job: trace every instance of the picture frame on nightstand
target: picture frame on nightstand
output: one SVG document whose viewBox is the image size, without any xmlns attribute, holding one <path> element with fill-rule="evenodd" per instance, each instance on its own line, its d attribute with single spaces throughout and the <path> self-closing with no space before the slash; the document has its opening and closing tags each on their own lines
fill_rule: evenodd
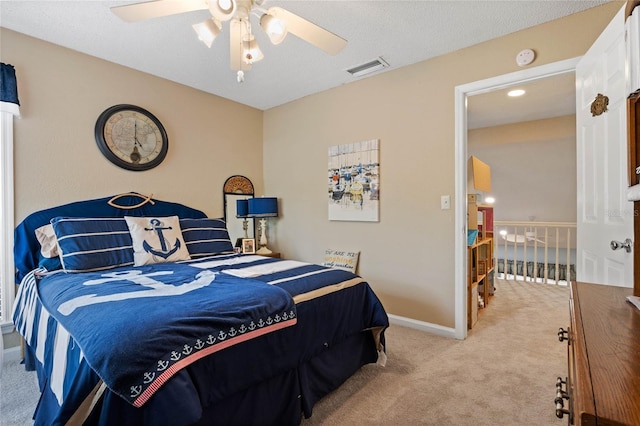
<svg viewBox="0 0 640 426">
<path fill-rule="evenodd" d="M 242 239 L 242 253 L 245 254 L 254 254 L 255 252 L 255 240 L 253 239 Z"/>
</svg>

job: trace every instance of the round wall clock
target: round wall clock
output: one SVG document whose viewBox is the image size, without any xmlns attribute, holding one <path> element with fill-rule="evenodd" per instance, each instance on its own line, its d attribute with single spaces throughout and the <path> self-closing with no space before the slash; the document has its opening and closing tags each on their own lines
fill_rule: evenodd
<svg viewBox="0 0 640 426">
<path fill-rule="evenodd" d="M 121 104 L 110 107 L 100 114 L 95 125 L 95 136 L 98 147 L 106 158 L 118 166 L 129 170 L 138 171 L 148 170 L 160 164 L 166 156 L 168 148 L 168 138 L 164 127 L 156 117 L 145 109 L 133 105 Z"/>
</svg>

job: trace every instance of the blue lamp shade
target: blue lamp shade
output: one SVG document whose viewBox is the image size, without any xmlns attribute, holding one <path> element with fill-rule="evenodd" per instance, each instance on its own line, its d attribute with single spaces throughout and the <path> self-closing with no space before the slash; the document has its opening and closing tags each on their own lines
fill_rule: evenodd
<svg viewBox="0 0 640 426">
<path fill-rule="evenodd" d="M 249 213 L 248 200 L 244 199 L 246 200 L 237 200 L 236 211 L 236 217 L 243 218 L 248 217 Z"/>
<path fill-rule="evenodd" d="M 248 213 L 250 217 L 278 217 L 278 211 L 277 198 L 273 197 L 261 197 L 259 198 L 253 198 L 248 200 Z"/>
</svg>

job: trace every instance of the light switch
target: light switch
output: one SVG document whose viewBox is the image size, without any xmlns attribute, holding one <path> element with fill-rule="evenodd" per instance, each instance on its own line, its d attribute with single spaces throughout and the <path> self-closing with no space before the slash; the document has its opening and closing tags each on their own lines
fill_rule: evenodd
<svg viewBox="0 0 640 426">
<path fill-rule="evenodd" d="M 450 203 L 450 195 L 445 195 L 441 196 L 441 209 L 443 210 L 447 210 L 451 208 Z"/>
</svg>

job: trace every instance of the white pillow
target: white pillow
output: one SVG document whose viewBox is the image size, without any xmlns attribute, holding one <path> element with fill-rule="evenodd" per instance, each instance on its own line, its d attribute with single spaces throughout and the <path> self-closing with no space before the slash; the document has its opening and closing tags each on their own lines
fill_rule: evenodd
<svg viewBox="0 0 640 426">
<path fill-rule="evenodd" d="M 46 224 L 36 229 L 35 232 L 36 237 L 41 247 L 41 253 L 44 257 L 49 258 L 53 258 L 59 256 L 58 246 L 56 236 L 52 224 Z"/>
<path fill-rule="evenodd" d="M 190 259 L 189 253 L 182 235 L 178 216 L 162 217 L 136 217 L 124 216 L 131 235 L 134 253 L 134 265 L 139 266 L 156 263 L 173 262 Z"/>
</svg>

